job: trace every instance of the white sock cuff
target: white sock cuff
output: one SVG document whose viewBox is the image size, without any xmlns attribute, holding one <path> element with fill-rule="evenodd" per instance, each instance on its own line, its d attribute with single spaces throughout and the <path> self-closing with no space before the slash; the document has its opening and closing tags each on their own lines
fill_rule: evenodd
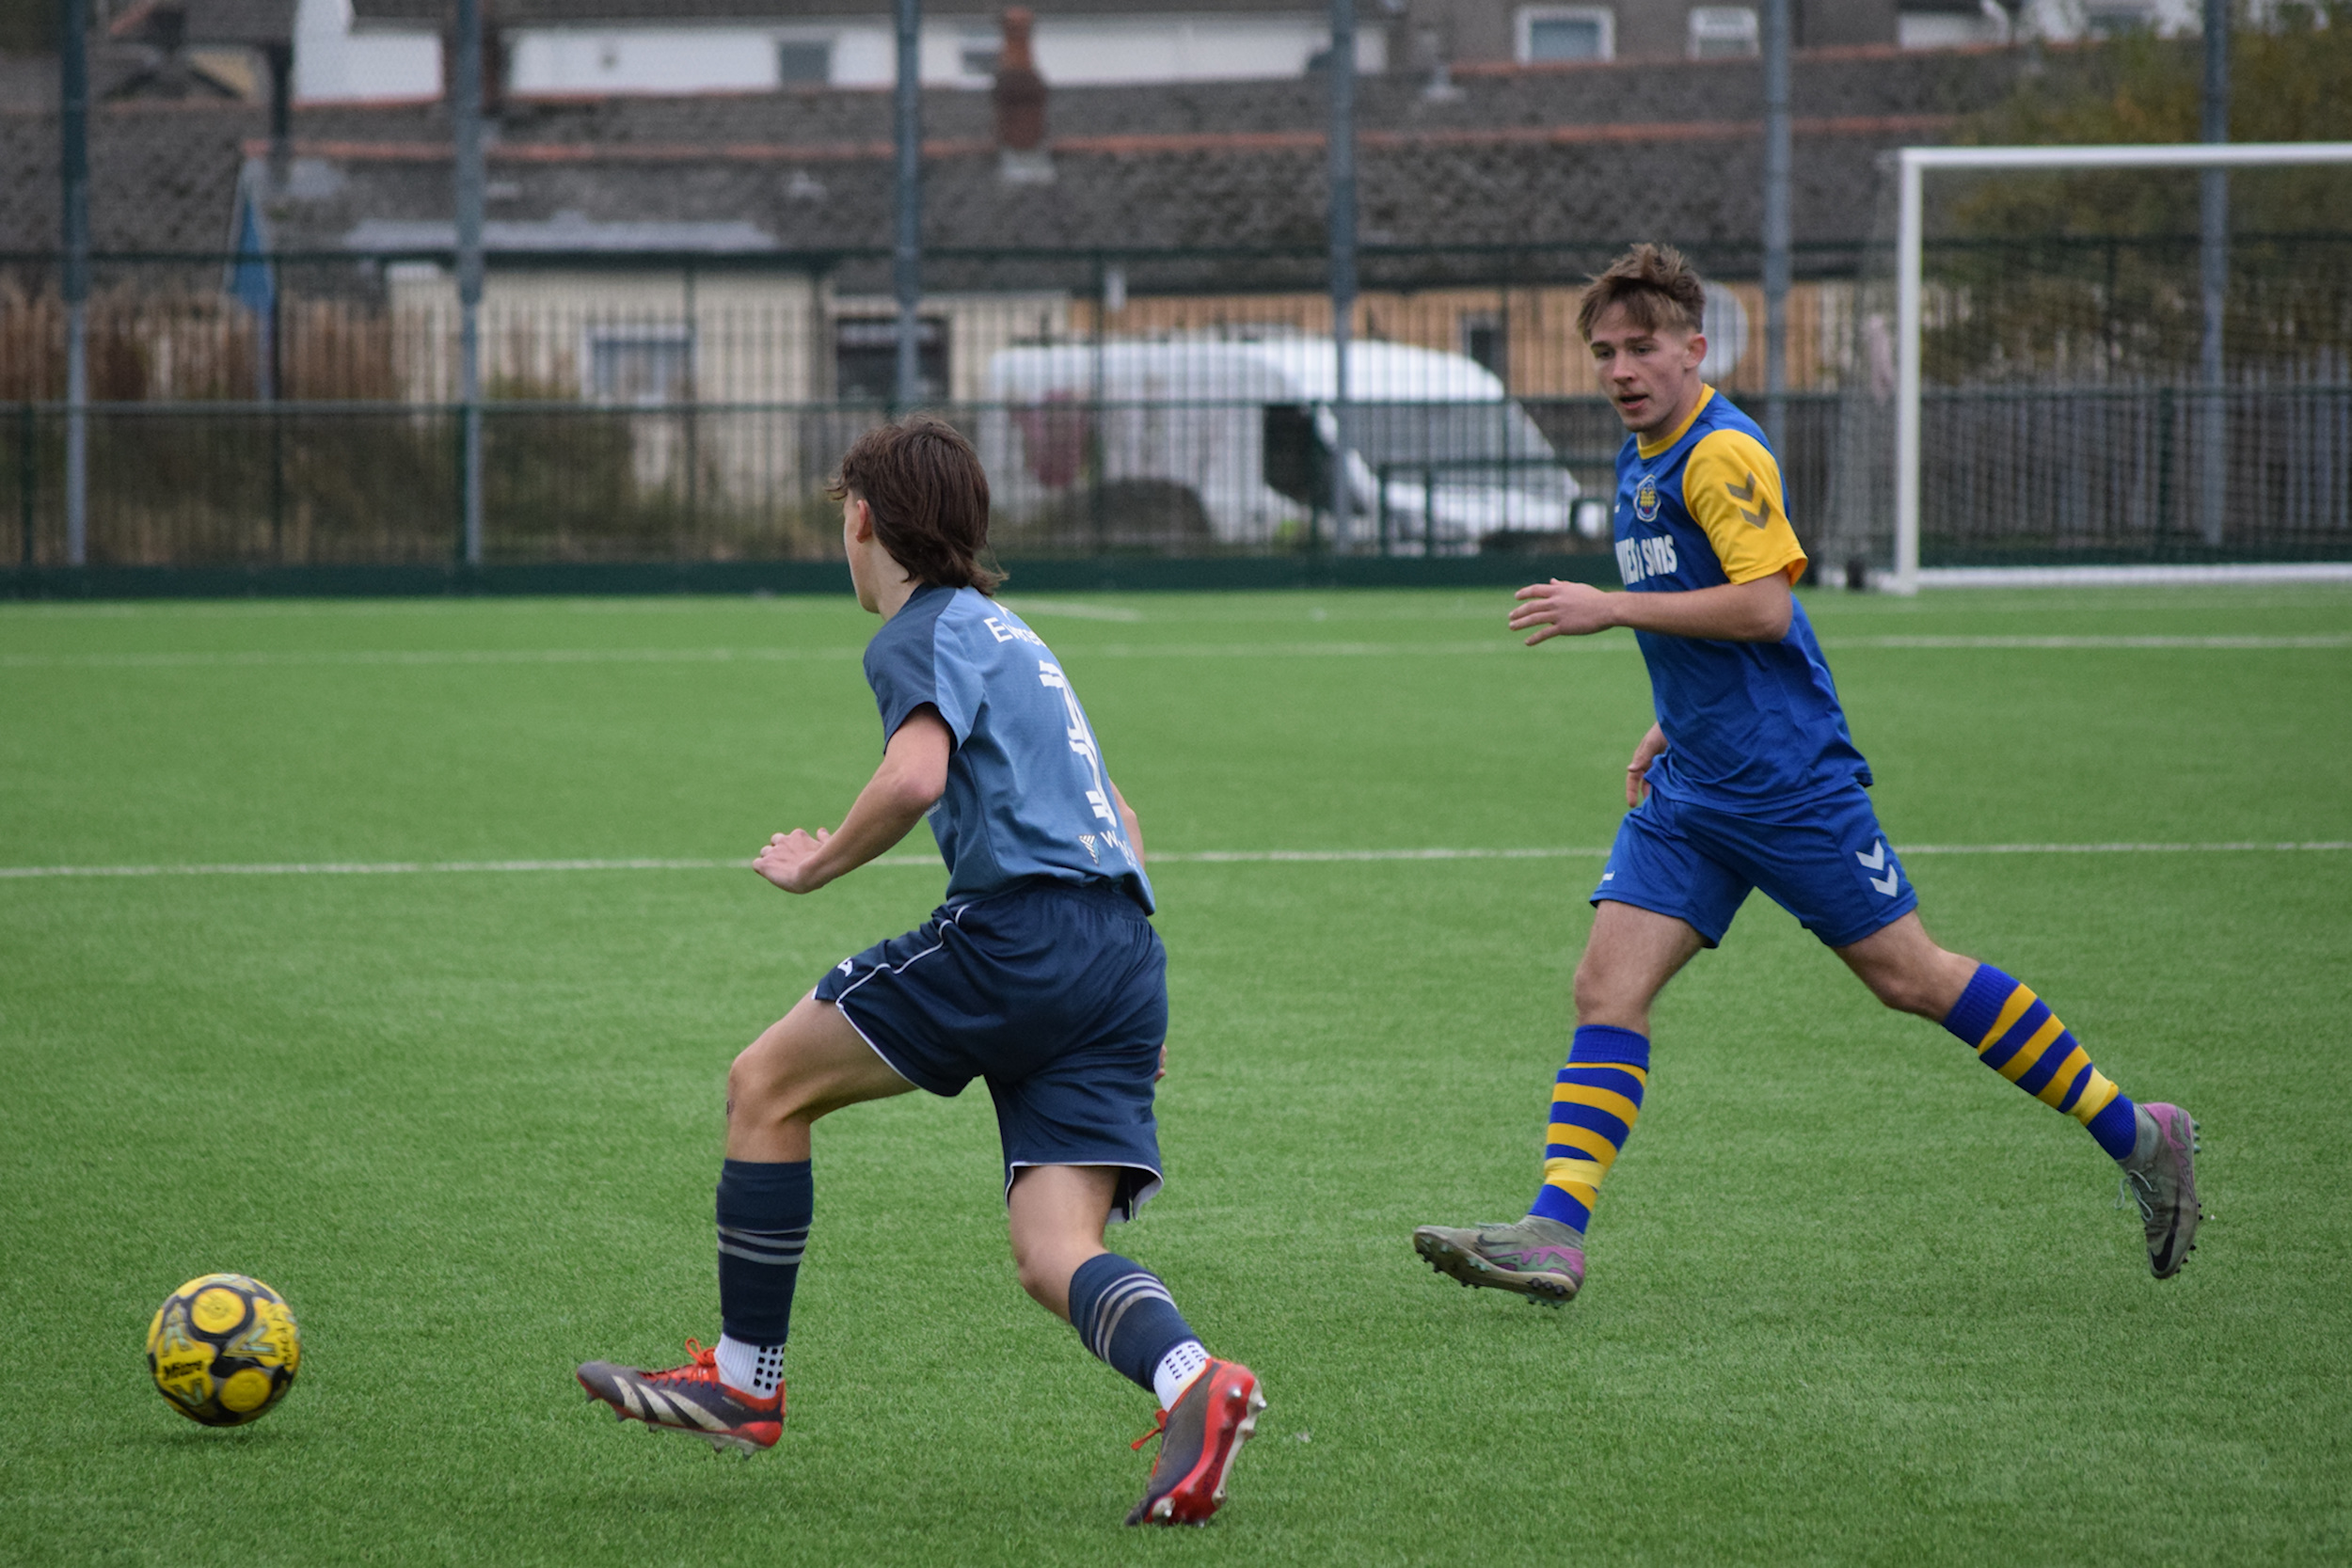
<svg viewBox="0 0 2352 1568">
<path fill-rule="evenodd" d="M 1152 1374 L 1154 1391 L 1163 1409 L 1172 1409 L 1189 1385 L 1208 1365 L 1210 1358 L 1199 1339 L 1186 1339 L 1169 1350 L 1161 1359 Z"/>
<path fill-rule="evenodd" d="M 772 1395 L 782 1381 L 783 1344 L 760 1347 L 723 1335 L 716 1349 L 717 1366 L 722 1381 L 732 1389 L 763 1400 Z"/>
</svg>

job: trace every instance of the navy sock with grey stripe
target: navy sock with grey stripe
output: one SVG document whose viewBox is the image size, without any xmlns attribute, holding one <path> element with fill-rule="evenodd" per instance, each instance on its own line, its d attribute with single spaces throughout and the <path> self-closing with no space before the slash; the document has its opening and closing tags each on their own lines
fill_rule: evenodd
<svg viewBox="0 0 2352 1568">
<path fill-rule="evenodd" d="M 792 1298 L 813 1213 L 811 1162 L 771 1163 L 724 1160 L 717 1192 L 718 1257 L 723 1328 L 727 1337 L 753 1346 L 781 1346 L 787 1338 Z"/>
<path fill-rule="evenodd" d="M 1154 1371 L 1171 1349 L 1197 1338 L 1175 1306 L 1163 1282 L 1136 1262 L 1116 1254 L 1102 1253 L 1076 1269 L 1069 1285 L 1070 1321 L 1089 1351 L 1146 1390 L 1154 1390 Z"/>
</svg>

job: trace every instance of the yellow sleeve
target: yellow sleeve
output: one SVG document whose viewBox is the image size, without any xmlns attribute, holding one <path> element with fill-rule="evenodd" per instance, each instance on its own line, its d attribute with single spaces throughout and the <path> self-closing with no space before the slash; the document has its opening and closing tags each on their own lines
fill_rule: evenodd
<svg viewBox="0 0 2352 1568">
<path fill-rule="evenodd" d="M 1780 471 L 1772 453 L 1759 441 L 1739 430 L 1721 429 L 1703 436 L 1686 462 L 1681 488 L 1685 508 L 1708 535 L 1729 581 L 1739 585 L 1781 571 L 1793 586 L 1804 568 L 1807 559 L 1787 516 Z"/>
</svg>

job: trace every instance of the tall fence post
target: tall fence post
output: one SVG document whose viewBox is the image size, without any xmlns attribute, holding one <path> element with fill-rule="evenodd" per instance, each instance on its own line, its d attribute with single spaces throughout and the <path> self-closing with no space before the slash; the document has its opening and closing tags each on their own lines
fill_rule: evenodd
<svg viewBox="0 0 2352 1568">
<path fill-rule="evenodd" d="M 892 270 L 898 319 L 893 413 L 902 412 L 921 403 L 919 311 L 921 285 L 921 119 L 920 41 L 921 0 L 896 0 L 897 61 L 894 95 L 894 134 L 896 159 L 896 231 Z"/>
<path fill-rule="evenodd" d="M 88 87 L 87 62 L 87 0 L 60 0 L 59 66 L 62 236 L 65 249 L 62 289 L 66 310 L 67 406 L 65 496 L 67 562 L 76 567 L 87 564 L 87 404 L 88 400 L 87 321 L 89 242 L 88 181 L 87 135 Z"/>
<path fill-rule="evenodd" d="M 29 400 L 19 405 L 18 433 L 18 494 L 20 527 L 20 563 L 28 570 L 36 563 L 36 512 L 37 478 L 35 466 L 37 446 L 37 406 Z"/>
<path fill-rule="evenodd" d="M 284 563 L 284 529 L 287 494 L 284 418 L 280 402 L 282 394 L 282 293 L 273 286 L 267 309 L 260 318 L 264 338 L 259 356 L 262 398 L 269 404 L 269 509 L 273 562 Z"/>
<path fill-rule="evenodd" d="M 2230 219 L 2229 173 L 2225 167 L 2209 167 L 2201 171 L 2201 272 L 2203 321 L 2201 358 L 2201 397 L 2199 422 L 2199 533 L 2206 548 L 2219 548 L 2224 541 L 2229 476 L 2228 415 L 2224 357 Z M 2212 145 L 2229 141 L 2231 0 L 2203 0 L 2204 61 L 2201 140 Z"/>
<path fill-rule="evenodd" d="M 1352 311 L 1357 293 L 1356 173 L 1354 111 L 1356 59 L 1356 21 L 1354 0 L 1331 0 L 1331 42 L 1327 67 L 1331 119 L 1328 151 L 1330 279 L 1334 356 L 1333 416 L 1335 439 L 1330 479 L 1330 501 L 1333 548 L 1346 550 L 1350 543 L 1352 424 L 1349 384 Z"/>
<path fill-rule="evenodd" d="M 1088 421 L 1088 436 L 1086 455 L 1089 533 L 1096 554 L 1106 553 L 1105 524 L 1103 502 L 1104 446 L 1103 434 L 1106 381 L 1105 341 L 1112 291 L 1110 273 L 1102 251 L 1096 250 L 1094 257 L 1096 308 L 1094 313 L 1091 377 L 1092 405 Z"/>
<path fill-rule="evenodd" d="M 482 230 L 485 192 L 482 124 L 483 45 L 480 0 L 456 0 L 457 52 L 453 88 L 455 256 L 460 309 L 461 554 L 467 566 L 479 566 L 484 553 L 484 455 L 479 316 L 484 280 Z"/>
<path fill-rule="evenodd" d="M 1788 437 L 1786 394 L 1787 301 L 1790 284 L 1790 172 L 1791 159 L 1789 104 L 1790 0 L 1767 0 L 1764 17 L 1763 61 L 1765 117 L 1763 212 L 1763 289 L 1765 311 L 1765 428 L 1775 452 L 1785 451 Z"/>
<path fill-rule="evenodd" d="M 682 298 L 686 336 L 686 356 L 684 383 L 683 445 L 686 456 L 685 522 L 689 533 L 698 526 L 700 512 L 700 414 L 701 388 L 700 371 L 701 335 L 694 263 L 690 257 L 682 270 Z M 674 549 L 674 553 L 684 555 L 683 547 Z"/>
</svg>

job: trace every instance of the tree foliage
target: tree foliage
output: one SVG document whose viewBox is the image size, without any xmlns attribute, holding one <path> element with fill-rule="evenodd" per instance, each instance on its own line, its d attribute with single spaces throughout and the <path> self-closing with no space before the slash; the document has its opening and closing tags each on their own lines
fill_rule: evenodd
<svg viewBox="0 0 2352 1568">
<path fill-rule="evenodd" d="M 2178 379 L 2198 362 L 2205 318 L 2200 269 L 2201 177 L 2191 169 L 2087 169 L 2047 174 L 1944 174 L 1929 182 L 1930 274 L 1937 289 L 1926 342 L 1931 372 L 1955 381 L 2111 382 Z M 2228 178 L 2230 235 L 2225 341 L 2233 367 L 2298 379 L 2336 379 L 2352 347 L 2352 166 L 2305 166 L 2232 170 Z M 2201 38 L 2161 38 L 2142 30 L 2099 43 L 2049 51 L 2008 99 L 1968 120 L 1958 139 L 1979 146 L 2192 143 L 2201 138 L 2203 47 Z M 2255 23 L 2244 9 L 2232 36 L 2231 135 L 2234 141 L 2352 140 L 2352 0 L 2280 4 Z"/>
<path fill-rule="evenodd" d="M 2011 96 L 1964 123 L 1956 140 L 1978 145 L 2086 145 L 2195 142 L 2201 138 L 2203 44 L 2199 37 L 2162 38 L 2142 29 L 2096 44 L 2049 53 L 2041 69 L 2026 73 Z M 2231 37 L 2231 139 L 2243 142 L 2352 141 L 2352 0 L 2290 0 L 2264 9 L 2259 25 L 2244 7 Z M 2039 179 L 1993 181 L 1947 207 L 1947 232 L 2109 235 L 2194 234 L 2197 230 L 2197 181 L 2178 170 L 2163 175 L 2094 171 Z M 2281 233 L 2344 229 L 2352 224 L 2352 174 L 2342 169 L 2302 168 L 2233 173 L 2233 228 L 2241 232 Z"/>
</svg>

